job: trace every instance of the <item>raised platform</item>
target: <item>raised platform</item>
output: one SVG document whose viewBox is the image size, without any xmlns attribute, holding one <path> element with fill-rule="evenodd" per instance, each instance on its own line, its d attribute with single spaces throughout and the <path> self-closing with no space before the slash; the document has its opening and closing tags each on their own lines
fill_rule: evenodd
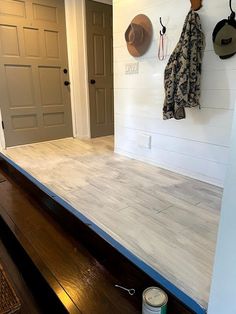
<svg viewBox="0 0 236 314">
<path fill-rule="evenodd" d="M 41 189 L 94 231 L 117 250 L 165 288 L 170 294 L 174 295 L 196 313 L 204 313 L 207 306 L 214 253 L 222 190 L 216 187 L 120 156 L 113 153 L 110 139 L 103 139 L 87 142 L 70 139 L 30 145 L 6 150 L 2 156 Z"/>
<path fill-rule="evenodd" d="M 20 277 L 24 277 L 33 295 L 37 300 L 42 308 L 42 313 L 55 313 L 59 314 L 70 313 L 75 313 L 118 314 L 137 314 L 141 312 L 142 302 L 142 292 L 146 287 L 158 284 L 128 260 L 107 242 L 54 200 L 8 163 L 0 159 L 0 175 L 2 169 L 7 174 L 4 181 L 0 186 L 0 236 L 9 250 L 15 262 L 19 267 Z M 194 313 L 178 301 L 176 297 L 169 294 L 167 314 L 189 314 Z M 124 286 L 135 288 L 136 294 L 131 296 L 124 291 L 113 287 L 117 283 Z M 38 313 L 37 304 L 27 304 L 27 310 L 22 302 L 22 314 L 29 311 L 33 314 Z M 20 296 L 23 290 L 20 285 Z"/>
</svg>

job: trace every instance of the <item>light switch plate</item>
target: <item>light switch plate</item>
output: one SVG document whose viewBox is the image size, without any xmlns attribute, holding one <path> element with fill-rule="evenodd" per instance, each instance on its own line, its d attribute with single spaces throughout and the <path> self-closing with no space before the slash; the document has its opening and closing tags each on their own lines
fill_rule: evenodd
<svg viewBox="0 0 236 314">
<path fill-rule="evenodd" d="M 138 74 L 139 72 L 139 63 L 137 62 L 135 63 L 129 63 L 125 65 L 125 74 Z"/>
</svg>

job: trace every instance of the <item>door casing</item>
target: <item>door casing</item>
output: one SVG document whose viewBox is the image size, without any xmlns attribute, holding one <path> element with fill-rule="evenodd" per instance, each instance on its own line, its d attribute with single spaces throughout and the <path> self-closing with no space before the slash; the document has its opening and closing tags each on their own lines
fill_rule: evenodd
<svg viewBox="0 0 236 314">
<path fill-rule="evenodd" d="M 85 139 L 90 138 L 90 120 L 89 116 L 90 112 L 89 105 L 88 79 L 87 58 L 86 26 L 86 13 L 85 0 L 65 0 L 66 27 L 68 55 L 70 79 L 71 83 L 71 98 L 72 116 L 73 136 L 78 138 Z M 0 150 L 5 148 L 5 143 L 4 136 L 1 124 L 0 125 Z M 97 0 L 97 2 L 104 2 L 101 0 L 101 1 Z M 75 59 L 77 63 L 75 67 Z"/>
</svg>

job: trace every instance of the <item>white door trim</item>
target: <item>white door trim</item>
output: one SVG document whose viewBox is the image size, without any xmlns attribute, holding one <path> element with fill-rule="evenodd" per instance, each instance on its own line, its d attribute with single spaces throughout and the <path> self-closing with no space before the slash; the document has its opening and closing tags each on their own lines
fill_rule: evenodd
<svg viewBox="0 0 236 314">
<path fill-rule="evenodd" d="M 87 56 L 86 29 L 85 10 L 85 0 L 67 0 L 65 3 L 66 27 L 68 56 L 71 94 L 72 117 L 73 129 L 73 133 L 74 137 L 83 138 L 90 138 L 90 119 L 89 104 L 88 81 Z"/>
</svg>

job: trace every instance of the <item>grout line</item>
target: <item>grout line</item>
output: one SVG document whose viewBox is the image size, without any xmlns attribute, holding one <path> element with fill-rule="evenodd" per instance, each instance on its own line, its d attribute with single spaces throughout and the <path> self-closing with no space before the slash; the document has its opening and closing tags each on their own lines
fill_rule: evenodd
<svg viewBox="0 0 236 314">
<path fill-rule="evenodd" d="M 175 205 L 172 205 L 174 204 L 170 205 L 166 208 L 158 212 L 159 213 L 157 214 L 162 213 L 166 211 Z"/>
</svg>

